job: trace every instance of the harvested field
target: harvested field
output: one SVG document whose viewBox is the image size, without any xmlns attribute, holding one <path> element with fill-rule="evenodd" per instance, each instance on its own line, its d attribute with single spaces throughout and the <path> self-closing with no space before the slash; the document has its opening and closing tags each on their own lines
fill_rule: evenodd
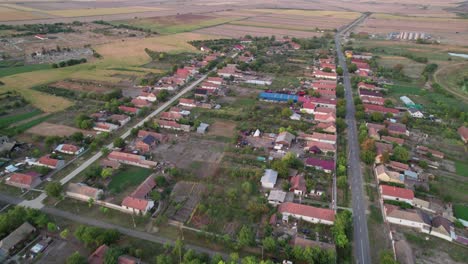
<svg viewBox="0 0 468 264">
<path fill-rule="evenodd" d="M 66 17 L 75 17 L 87 16 L 110 15 L 132 13 L 151 12 L 165 10 L 161 8 L 149 7 L 121 7 L 115 8 L 109 7 L 111 8 L 105 8 L 83 9 L 78 9 L 56 10 L 43 10 L 47 13 L 55 16 Z"/>
<path fill-rule="evenodd" d="M 464 19 L 444 18 L 418 17 L 399 16 L 386 14 L 374 14 L 362 23 L 355 31 L 357 32 L 362 31 L 372 33 L 377 33 L 386 34 L 392 32 L 406 31 L 409 32 L 423 32 L 432 35 L 434 39 L 439 40 L 443 43 L 447 43 L 461 45 L 466 45 L 466 36 L 468 33 L 468 20 Z"/>
<path fill-rule="evenodd" d="M 51 136 L 51 135 L 63 137 L 65 136 L 69 136 L 76 132 L 81 132 L 85 135 L 90 135 L 94 136 L 95 132 L 93 131 L 83 130 L 75 128 L 69 126 L 61 125 L 45 122 L 44 122 L 27 130 L 26 131 L 25 133 L 33 134 L 46 137 L 47 136 Z"/>
<path fill-rule="evenodd" d="M 24 20 L 41 18 L 42 17 L 35 14 L 30 12 L 17 10 L 10 8 L 2 6 L 0 6 L 0 21 L 5 21 Z"/>
<path fill-rule="evenodd" d="M 197 30 L 195 32 L 204 34 L 208 34 L 228 37 L 237 38 L 245 36 L 247 34 L 254 36 L 265 37 L 274 35 L 278 37 L 288 36 L 301 38 L 305 38 L 317 36 L 317 37 L 322 35 L 319 33 L 303 31 L 283 29 L 276 29 L 264 27 L 243 26 L 237 25 L 231 25 L 228 24 Z"/>
<path fill-rule="evenodd" d="M 226 137 L 231 137 L 235 134 L 236 123 L 229 121 L 220 120 L 213 123 L 208 129 L 207 135 L 221 136 Z"/>
<path fill-rule="evenodd" d="M 104 93 L 111 92 L 117 88 L 119 88 L 114 85 L 109 83 L 100 83 L 91 81 L 83 80 L 75 80 L 71 79 L 73 80 L 66 80 L 53 83 L 49 85 L 51 87 L 58 88 L 75 91 L 82 92 L 91 92 L 103 94 Z"/>
<path fill-rule="evenodd" d="M 168 208 L 167 213 L 170 219 L 183 223 L 185 223 L 191 216 L 193 211 L 196 207 L 200 201 L 203 194 L 206 190 L 206 187 L 201 183 L 181 181 L 176 184 L 173 189 L 170 196 L 171 200 L 177 205 L 172 205 Z"/>
<path fill-rule="evenodd" d="M 311 10 L 305 10 L 285 9 L 256 9 L 255 12 L 265 13 L 276 14 L 282 15 L 290 17 L 294 16 L 315 17 L 320 17 L 323 19 L 347 19 L 351 21 L 358 18 L 360 14 L 356 12 L 333 11 Z"/>
</svg>

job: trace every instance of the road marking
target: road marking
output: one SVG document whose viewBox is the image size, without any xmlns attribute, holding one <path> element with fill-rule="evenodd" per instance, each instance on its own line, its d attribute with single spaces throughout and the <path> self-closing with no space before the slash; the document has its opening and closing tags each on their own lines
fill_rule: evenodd
<svg viewBox="0 0 468 264">
<path fill-rule="evenodd" d="M 361 238 L 360 242 L 361 246 L 361 251 L 362 263 L 364 264 L 365 263 L 364 258 L 364 252 L 363 245 L 363 241 Z"/>
</svg>

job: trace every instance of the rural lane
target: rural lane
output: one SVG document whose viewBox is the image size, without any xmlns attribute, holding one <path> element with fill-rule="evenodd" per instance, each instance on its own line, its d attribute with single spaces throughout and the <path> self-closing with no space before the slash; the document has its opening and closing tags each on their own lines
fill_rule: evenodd
<svg viewBox="0 0 468 264">
<path fill-rule="evenodd" d="M 351 187 L 352 197 L 353 219 L 354 256 L 358 264 L 371 264 L 369 241 L 366 212 L 367 206 L 363 190 L 363 184 L 360 157 L 360 152 L 357 134 L 357 130 L 355 116 L 355 108 L 353 100 L 352 90 L 349 73 L 347 67 L 341 44 L 341 37 L 352 28 L 368 17 L 368 14 L 365 14 L 338 32 L 335 37 L 336 52 L 339 60 L 339 64 L 343 70 L 343 84 L 345 88 L 346 108 L 346 118 L 348 141 L 348 148 L 349 152 L 348 159 L 348 170 L 349 182 Z"/>
<path fill-rule="evenodd" d="M 186 93 L 191 90 L 195 87 L 205 79 L 207 78 L 208 74 L 205 74 L 195 81 L 188 86 L 183 89 L 169 100 L 160 106 L 154 111 L 147 116 L 142 120 L 135 125 L 127 129 L 128 130 L 119 137 L 125 140 L 130 134 L 132 129 L 142 126 L 146 121 L 148 121 L 166 109 L 173 103 L 181 97 Z M 83 163 L 69 174 L 60 180 L 60 184 L 64 185 L 67 183 L 79 174 L 96 161 L 103 156 L 103 152 L 99 151 L 94 155 Z M 47 195 L 46 193 L 41 193 L 36 199 L 28 201 L 26 200 L 22 201 L 21 205 L 27 207 L 38 209 L 40 209 L 44 206 L 42 202 L 43 202 Z M 108 144 L 110 145 L 104 146 L 109 149 L 113 149 L 113 143 Z"/>
</svg>

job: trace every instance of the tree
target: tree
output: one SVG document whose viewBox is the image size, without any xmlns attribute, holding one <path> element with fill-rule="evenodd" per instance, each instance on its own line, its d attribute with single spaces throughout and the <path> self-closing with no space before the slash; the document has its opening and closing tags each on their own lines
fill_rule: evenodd
<svg viewBox="0 0 468 264">
<path fill-rule="evenodd" d="M 338 132 L 340 133 L 344 131 L 345 130 L 347 126 L 345 120 L 342 118 L 337 118 L 336 121 L 336 127 Z"/>
<path fill-rule="evenodd" d="M 340 248 L 344 248 L 348 246 L 349 245 L 349 241 L 348 234 L 349 233 L 352 220 L 351 219 L 351 213 L 346 210 L 341 212 L 337 213 L 335 220 L 334 226 L 332 227 L 332 231 L 334 239 L 336 246 Z"/>
<path fill-rule="evenodd" d="M 155 190 L 151 192 L 150 195 L 152 200 L 157 201 L 161 200 L 162 197 L 160 192 L 156 190 Z"/>
<path fill-rule="evenodd" d="M 60 237 L 63 239 L 67 239 L 70 232 L 68 229 L 64 229 L 61 233 L 60 231 Z"/>
<path fill-rule="evenodd" d="M 242 190 L 245 191 L 243 192 L 249 195 L 252 193 L 252 185 L 249 181 L 245 181 L 244 183 L 243 181 L 241 188 L 242 186 Z"/>
<path fill-rule="evenodd" d="M 345 176 L 339 176 L 337 179 L 337 184 L 338 188 L 342 189 L 346 189 L 348 185 L 347 181 L 347 177 Z"/>
<path fill-rule="evenodd" d="M 56 232 L 58 229 L 56 224 L 52 222 L 50 222 L 47 224 L 47 228 L 49 232 Z"/>
<path fill-rule="evenodd" d="M 113 141 L 114 147 L 119 148 L 123 148 L 125 145 L 125 140 L 119 137 L 117 138 Z"/>
<path fill-rule="evenodd" d="M 289 118 L 293 113 L 293 111 L 291 109 L 287 108 L 283 108 L 281 112 L 281 116 L 284 118 Z"/>
<path fill-rule="evenodd" d="M 384 102 L 384 106 L 387 107 L 392 108 L 390 107 L 394 107 L 394 104 L 392 100 L 388 99 L 387 98 Z"/>
<path fill-rule="evenodd" d="M 393 150 L 393 158 L 397 161 L 402 162 L 406 162 L 409 160 L 410 156 L 408 150 L 401 146 L 396 146 Z"/>
<path fill-rule="evenodd" d="M 243 225 L 238 235 L 238 241 L 239 245 L 243 247 L 246 246 L 250 246 L 254 244 L 255 240 L 254 234 L 251 228 L 247 226 Z"/>
<path fill-rule="evenodd" d="M 391 251 L 387 250 L 380 252 L 380 257 L 379 255 L 380 262 L 378 263 L 383 264 L 398 264 L 398 262 L 394 259 L 393 254 Z"/>
<path fill-rule="evenodd" d="M 74 142 L 78 142 L 78 143 L 82 141 L 83 141 L 84 137 L 83 133 L 81 132 L 77 132 L 73 133 L 70 137 Z"/>
<path fill-rule="evenodd" d="M 114 247 L 110 247 L 106 252 L 104 256 L 104 259 L 103 264 L 114 264 L 118 262 L 118 257 L 125 253 L 123 251 L 119 249 Z"/>
<path fill-rule="evenodd" d="M 94 202 L 95 202 L 93 198 L 90 197 L 88 200 L 88 207 L 91 208 L 93 206 Z"/>
<path fill-rule="evenodd" d="M 372 114 L 371 112 L 370 119 L 374 122 L 383 122 L 384 118 L 383 114 L 379 112 L 373 112 Z"/>
<path fill-rule="evenodd" d="M 80 255 L 79 252 L 75 252 L 67 258 L 66 263 L 67 264 L 86 264 L 87 262 L 86 258 Z"/>
<path fill-rule="evenodd" d="M 336 73 L 339 75 L 343 75 L 343 70 L 341 66 L 338 66 L 336 69 Z"/>
<path fill-rule="evenodd" d="M 353 63 L 349 64 L 351 65 L 348 65 L 348 71 L 351 73 L 353 73 L 357 71 L 358 69 L 357 65 Z"/>
<path fill-rule="evenodd" d="M 276 250 L 277 246 L 276 240 L 273 237 L 269 236 L 265 238 L 264 238 L 262 242 L 263 247 L 265 251 L 270 252 L 274 252 Z"/>
<path fill-rule="evenodd" d="M 49 183 L 45 186 L 46 195 L 56 198 L 60 198 L 62 194 L 63 188 L 63 186 L 58 182 L 54 181 Z"/>
<path fill-rule="evenodd" d="M 163 90 L 159 92 L 156 96 L 158 101 L 165 102 L 168 98 L 170 94 L 169 93 L 167 90 Z"/>
<path fill-rule="evenodd" d="M 101 172 L 101 176 L 103 179 L 107 179 L 108 177 L 112 176 L 113 172 L 113 169 L 111 168 L 103 168 Z"/>
</svg>

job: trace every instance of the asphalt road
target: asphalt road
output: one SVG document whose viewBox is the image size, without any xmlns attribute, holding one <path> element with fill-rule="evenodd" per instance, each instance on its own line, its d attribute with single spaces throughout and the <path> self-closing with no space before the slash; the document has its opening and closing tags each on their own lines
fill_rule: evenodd
<svg viewBox="0 0 468 264">
<path fill-rule="evenodd" d="M 351 83 L 343 51 L 341 45 L 341 36 L 347 32 L 348 30 L 364 20 L 367 16 L 365 15 L 338 32 L 335 37 L 335 44 L 339 63 L 343 70 L 343 84 L 345 88 L 346 108 L 346 116 L 348 143 L 348 174 L 352 195 L 353 221 L 354 232 L 353 236 L 354 240 L 354 255 L 358 264 L 369 264 L 371 263 L 366 212 L 367 206 L 363 190 L 363 186 L 362 173 L 360 163 L 360 152 L 357 134 L 357 130 L 355 116 L 355 108 L 353 100 Z"/>
<path fill-rule="evenodd" d="M 124 235 L 156 243 L 174 245 L 175 241 L 171 239 L 164 237 L 154 235 L 149 233 L 127 228 L 117 225 L 112 224 L 96 219 L 90 218 L 75 214 L 65 211 L 50 207 L 43 206 L 40 210 L 45 213 L 54 216 L 61 218 L 67 219 L 78 223 L 102 228 L 107 229 L 113 229 L 117 230 Z M 205 253 L 211 256 L 217 254 L 222 255 L 224 259 L 228 259 L 228 255 L 222 252 L 220 252 L 203 247 L 198 246 L 185 243 L 185 248 L 193 250 L 200 253 Z M 19 205 L 24 204 L 24 200 L 20 198 L 11 196 L 4 194 L 0 193 L 0 201 L 3 202 L 14 205 Z"/>
</svg>

